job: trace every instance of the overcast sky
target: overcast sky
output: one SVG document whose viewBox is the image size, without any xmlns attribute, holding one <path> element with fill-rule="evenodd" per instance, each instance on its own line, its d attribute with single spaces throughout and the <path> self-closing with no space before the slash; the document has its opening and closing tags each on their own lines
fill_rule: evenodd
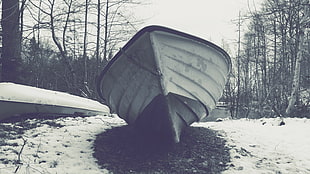
<svg viewBox="0 0 310 174">
<path fill-rule="evenodd" d="M 241 11 L 241 15 L 246 13 L 250 8 L 253 12 L 255 8 L 259 9 L 259 4 L 264 0 L 149 0 L 151 5 L 144 6 L 135 11 L 138 17 L 150 18 L 146 21 L 145 25 L 161 25 L 183 31 L 193 35 L 198 36 L 215 43 L 221 46 L 221 40 L 224 39 L 228 43 L 232 43 L 233 39 L 237 39 L 237 25 L 233 24 L 232 20 L 237 20 L 238 18 L 239 11 Z"/>
</svg>

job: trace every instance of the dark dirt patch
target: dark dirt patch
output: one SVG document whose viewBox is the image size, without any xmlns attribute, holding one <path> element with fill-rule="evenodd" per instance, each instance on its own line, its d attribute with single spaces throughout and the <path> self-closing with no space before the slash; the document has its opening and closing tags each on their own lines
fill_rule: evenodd
<svg viewBox="0 0 310 174">
<path fill-rule="evenodd" d="M 8 145 L 13 145 L 8 143 L 7 144 L 6 140 L 21 138 L 25 131 L 38 127 L 42 126 L 44 124 L 48 125 L 52 127 L 62 127 L 65 125 L 62 125 L 53 120 L 49 120 L 49 118 L 43 118 L 35 119 L 31 116 L 27 117 L 13 117 L 9 119 L 3 120 L 1 120 L 0 125 L 0 144 L 1 146 Z"/>
<path fill-rule="evenodd" d="M 116 174 L 123 173 L 156 173 L 160 174 L 167 173 L 219 173 L 226 169 L 226 164 L 230 161 L 229 148 L 225 146 L 225 140 L 217 136 L 216 132 L 209 129 L 198 127 L 188 127 L 183 133 L 181 137 L 181 142 L 177 144 L 171 144 L 162 142 L 148 138 L 140 138 L 130 126 L 124 126 L 122 127 L 116 127 L 99 134 L 96 139 L 94 145 L 94 156 L 98 161 L 99 165 Z"/>
<path fill-rule="evenodd" d="M 24 122 L 30 120 L 39 120 L 39 121 L 54 120 L 59 118 L 74 117 L 79 117 L 79 115 L 71 115 L 53 114 L 35 113 L 30 114 L 30 113 L 28 114 L 23 114 L 15 116 L 12 116 L 5 119 L 0 120 L 0 123 L 7 123 Z"/>
</svg>

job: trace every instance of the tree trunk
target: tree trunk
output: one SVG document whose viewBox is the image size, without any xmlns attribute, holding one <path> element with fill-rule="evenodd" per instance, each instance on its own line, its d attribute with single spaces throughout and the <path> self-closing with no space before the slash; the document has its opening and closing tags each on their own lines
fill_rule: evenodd
<svg viewBox="0 0 310 174">
<path fill-rule="evenodd" d="M 302 60 L 303 53 L 303 49 L 305 33 L 305 29 L 309 23 L 310 22 L 309 17 L 309 7 L 305 6 L 304 9 L 304 15 L 301 20 L 300 22 L 299 41 L 297 56 L 295 66 L 293 80 L 292 89 L 289 100 L 288 105 L 286 109 L 285 114 L 287 115 L 291 114 L 292 111 L 296 102 L 297 97 L 300 83 L 300 64 Z M 308 3 L 310 2 L 308 1 L 304 1 Z"/>
<path fill-rule="evenodd" d="M 88 22 L 88 4 L 89 4 L 88 0 L 86 0 L 85 3 L 85 12 L 84 31 L 83 48 L 83 52 L 84 68 L 84 85 L 87 85 L 88 80 L 87 67 L 87 34 L 88 30 L 87 32 Z"/>
<path fill-rule="evenodd" d="M 101 9 L 100 5 L 101 6 L 100 0 L 98 0 L 97 3 L 97 34 L 96 38 L 97 36 L 96 41 L 96 64 L 97 62 L 96 70 L 96 74 L 97 76 L 99 72 L 100 62 L 99 52 L 100 46 L 100 23 Z"/>
<path fill-rule="evenodd" d="M 105 19 L 105 25 L 104 40 L 104 60 L 108 60 L 107 56 L 107 52 L 108 36 L 108 22 L 109 6 L 109 0 L 107 0 L 106 3 Z"/>
<path fill-rule="evenodd" d="M 240 90 L 241 86 L 240 81 L 241 80 L 240 73 L 240 55 L 241 35 L 240 36 L 241 32 L 241 19 L 240 12 L 239 10 L 238 25 L 238 42 L 237 59 L 237 89 L 236 104 L 236 108 L 235 117 L 238 117 L 240 106 L 239 107 L 240 103 Z"/>
<path fill-rule="evenodd" d="M 299 41 L 299 46 L 296 60 L 294 74 L 293 80 L 292 89 L 290 96 L 288 105 L 286 109 L 286 115 L 287 115 L 291 114 L 292 110 L 294 107 L 296 101 L 299 88 L 300 76 L 300 65 L 302 58 L 303 47 L 304 37 L 304 33 L 303 29 L 300 30 Z"/>
<path fill-rule="evenodd" d="M 2 61 L 1 59 L 2 67 L 2 71 L 1 73 L 2 77 L 1 81 L 14 82 L 21 82 L 22 78 L 21 77 L 21 49 L 19 21 L 19 0 L 2 0 L 2 19 L 1 24 L 3 33 L 2 36 Z"/>
</svg>

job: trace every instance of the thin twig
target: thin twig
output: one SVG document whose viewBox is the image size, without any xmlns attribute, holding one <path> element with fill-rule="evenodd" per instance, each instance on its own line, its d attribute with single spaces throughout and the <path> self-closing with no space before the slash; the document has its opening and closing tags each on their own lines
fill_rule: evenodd
<svg viewBox="0 0 310 174">
<path fill-rule="evenodd" d="M 21 155 L 24 148 L 27 142 L 27 140 L 22 137 L 23 140 L 23 144 L 21 149 L 19 153 L 18 152 L 18 156 L 17 163 L 18 165 L 14 172 L 14 173 L 18 173 L 17 172 L 20 167 L 21 161 Z"/>
</svg>

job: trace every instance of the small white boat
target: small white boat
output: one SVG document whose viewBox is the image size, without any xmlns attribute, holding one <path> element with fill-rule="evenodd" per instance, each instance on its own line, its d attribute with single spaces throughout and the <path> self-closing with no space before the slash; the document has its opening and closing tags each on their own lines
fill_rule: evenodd
<svg viewBox="0 0 310 174">
<path fill-rule="evenodd" d="M 99 102 L 81 97 L 61 92 L 54 91 L 23 85 L 11 83 L 4 83 L 0 83 L 0 120 L 14 116 L 37 113 L 48 114 L 57 114 L 70 115 L 74 114 L 85 115 L 110 114 L 110 110 L 107 106 L 99 103 Z"/>
<path fill-rule="evenodd" d="M 98 86 L 99 95 L 107 102 L 113 112 L 115 112 L 129 124 L 134 125 L 141 132 L 146 132 L 150 133 L 154 136 L 171 139 L 175 142 L 179 142 L 182 129 L 190 124 L 203 118 L 215 107 L 216 103 L 221 96 L 226 83 L 231 66 L 230 57 L 224 50 L 208 41 L 202 39 L 191 35 L 167 28 L 159 26 L 149 26 L 140 31 L 117 53 L 104 69 L 99 77 Z"/>
</svg>

